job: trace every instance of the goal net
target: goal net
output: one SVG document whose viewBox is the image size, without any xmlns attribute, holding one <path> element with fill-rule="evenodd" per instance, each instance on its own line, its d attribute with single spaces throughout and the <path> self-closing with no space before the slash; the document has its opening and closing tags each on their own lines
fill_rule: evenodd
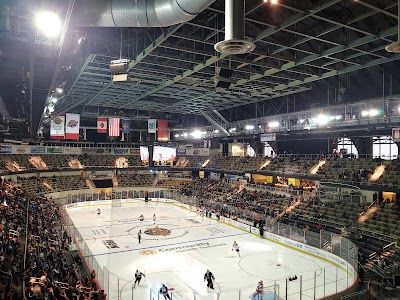
<svg viewBox="0 0 400 300">
<path fill-rule="evenodd" d="M 112 200 L 111 206 L 114 207 L 120 207 L 122 206 L 121 199 L 114 199 L 116 200 Z"/>
</svg>

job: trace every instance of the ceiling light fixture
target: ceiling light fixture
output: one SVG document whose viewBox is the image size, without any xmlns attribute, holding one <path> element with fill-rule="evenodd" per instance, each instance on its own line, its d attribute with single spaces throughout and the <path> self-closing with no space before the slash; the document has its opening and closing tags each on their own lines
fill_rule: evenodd
<svg viewBox="0 0 400 300">
<path fill-rule="evenodd" d="M 41 12 L 36 15 L 36 20 L 35 20 L 38 30 L 48 37 L 53 38 L 57 37 L 60 34 L 62 26 L 61 21 L 57 15 L 55 13 L 51 12 Z"/>
</svg>

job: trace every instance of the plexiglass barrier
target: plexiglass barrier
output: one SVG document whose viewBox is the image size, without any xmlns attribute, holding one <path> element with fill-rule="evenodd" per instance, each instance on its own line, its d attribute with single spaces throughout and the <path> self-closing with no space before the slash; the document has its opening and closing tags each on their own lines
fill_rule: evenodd
<svg viewBox="0 0 400 300">
<path fill-rule="evenodd" d="M 90 270 L 95 270 L 98 284 L 106 293 L 108 299 L 129 300 L 134 298 L 133 281 L 122 278 L 109 271 L 109 266 L 113 263 L 111 258 L 100 263 L 92 253 L 89 246 L 73 223 L 65 208 L 71 207 L 80 202 L 103 200 L 119 200 L 110 202 L 110 207 L 115 203 L 120 204 L 120 199 L 137 199 L 141 202 L 147 195 L 152 202 L 158 199 L 171 199 L 187 205 L 187 208 L 194 210 L 200 206 L 209 208 L 214 211 L 213 217 L 227 223 L 238 222 L 247 226 L 252 233 L 259 235 L 259 228 L 252 226 L 254 220 L 265 220 L 264 235 L 267 239 L 277 242 L 331 262 L 326 267 L 316 271 L 304 272 L 294 281 L 287 280 L 293 275 L 288 271 L 286 281 L 275 282 L 266 288 L 266 293 L 270 293 L 270 298 L 264 299 L 322 299 L 326 297 L 343 291 L 353 286 L 357 280 L 357 273 L 358 267 L 357 260 L 358 254 L 356 245 L 345 237 L 323 230 L 315 232 L 277 222 L 272 218 L 267 218 L 257 213 L 218 202 L 205 199 L 196 199 L 182 195 L 174 190 L 163 190 L 151 192 L 129 190 L 131 191 L 118 191 L 107 194 L 103 193 L 70 195 L 62 201 L 65 205 L 62 212 L 64 223 L 68 229 L 79 252 Z M 246 299 L 252 299 L 252 294 L 245 290 L 221 290 L 216 299 L 223 300 Z M 165 299 L 158 291 L 159 286 L 148 286 L 146 299 Z M 203 299 L 201 295 L 191 291 L 182 293 L 174 299 Z M 170 291 L 173 298 L 175 291 Z"/>
</svg>

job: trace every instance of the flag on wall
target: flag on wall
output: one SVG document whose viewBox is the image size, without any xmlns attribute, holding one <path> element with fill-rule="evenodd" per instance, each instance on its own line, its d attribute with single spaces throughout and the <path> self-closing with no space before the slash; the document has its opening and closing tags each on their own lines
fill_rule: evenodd
<svg viewBox="0 0 400 300">
<path fill-rule="evenodd" d="M 168 122 L 168 120 L 158 120 L 158 141 L 168 141 L 169 139 Z"/>
<path fill-rule="evenodd" d="M 97 120 L 97 133 L 107 133 L 107 117 L 98 117 Z"/>
<path fill-rule="evenodd" d="M 157 120 L 155 119 L 149 119 L 148 122 L 148 133 L 155 133 L 157 132 L 156 123 Z"/>
<path fill-rule="evenodd" d="M 128 134 L 130 131 L 130 119 L 121 119 L 121 123 L 122 133 Z"/>
<path fill-rule="evenodd" d="M 109 136 L 114 137 L 116 137 L 120 135 L 120 118 L 109 118 L 108 121 L 108 130 Z"/>
<path fill-rule="evenodd" d="M 79 140 L 80 119 L 80 115 L 78 114 L 73 114 L 67 113 L 66 116 L 66 124 L 65 135 L 65 139 L 74 140 Z"/>
<path fill-rule="evenodd" d="M 63 114 L 62 116 L 58 116 L 52 119 L 50 125 L 50 138 L 53 139 L 64 139 L 65 135 L 65 117 Z"/>
</svg>

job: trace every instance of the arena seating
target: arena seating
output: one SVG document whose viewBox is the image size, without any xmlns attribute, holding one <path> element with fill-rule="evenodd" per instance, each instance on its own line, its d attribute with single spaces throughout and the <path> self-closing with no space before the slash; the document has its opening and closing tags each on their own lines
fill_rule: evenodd
<svg viewBox="0 0 400 300">
<path fill-rule="evenodd" d="M 23 188 L 26 193 L 30 195 L 41 195 L 44 193 L 48 193 L 61 191 L 66 190 L 74 190 L 87 189 L 86 181 L 80 176 L 63 176 L 39 177 L 33 176 L 31 177 L 18 177 L 17 185 Z"/>
<path fill-rule="evenodd" d="M 29 222 L 25 270 L 23 265 L 25 236 L 24 231 L 28 199 L 24 191 L 14 187 L 14 182 L 2 180 L 2 188 L 0 214 L 1 224 L 1 238 L 2 246 L 0 250 L 0 264 L 2 273 L 4 288 L 0 289 L 1 299 L 23 299 L 21 285 L 24 285 L 25 295 L 27 300 L 40 299 L 72 299 L 72 293 L 76 294 L 79 299 L 95 299 L 90 296 L 99 295 L 103 292 L 97 290 L 97 286 L 90 281 L 80 259 L 76 256 L 74 260 L 68 250 L 70 239 L 67 233 L 60 230 L 60 216 L 58 208 L 51 199 L 40 197 L 30 197 L 29 208 Z M 12 275 L 12 283 L 11 276 L 6 277 L 7 272 Z"/>
<path fill-rule="evenodd" d="M 117 177 L 118 181 L 118 185 L 119 187 L 140 186 L 148 186 L 152 185 L 155 179 L 155 175 L 143 174 L 136 174 L 128 173 L 126 174 L 119 174 Z"/>
<path fill-rule="evenodd" d="M 297 190 L 282 192 L 262 189 L 255 186 L 247 187 L 240 183 L 234 185 L 225 181 L 217 181 L 206 179 L 197 179 L 192 181 L 175 179 L 170 178 L 158 181 L 159 187 L 174 188 L 183 194 L 201 200 L 212 201 L 224 204 L 228 204 L 238 208 L 239 213 L 233 217 L 254 221 L 256 217 L 255 213 L 303 228 L 318 232 L 318 226 L 322 224 L 327 230 L 341 234 L 354 227 L 360 215 L 369 209 L 365 204 L 355 201 L 360 194 L 355 191 L 338 199 L 333 192 L 323 190 L 319 193 L 308 192 L 303 195 L 297 195 Z M 373 233 L 379 233 L 393 239 L 400 235 L 400 203 L 377 202 L 373 204 L 377 209 L 373 215 L 358 225 L 361 233 L 359 243 L 361 256 L 365 258 L 367 264 L 389 266 L 399 259 L 399 254 L 391 248 L 384 249 L 389 243 L 386 239 L 375 238 Z M 58 216 L 51 201 L 46 201 L 39 196 L 45 192 L 88 188 L 83 178 L 79 176 L 66 176 L 38 177 L 34 176 L 27 178 L 19 177 L 17 182 L 24 190 L 26 195 L 34 199 L 32 213 L 37 214 L 45 213 L 59 220 Z M 56 271 L 49 275 L 53 269 L 47 259 L 41 259 L 40 252 L 31 249 L 42 250 L 34 235 L 42 238 L 44 227 L 39 223 L 42 232 L 36 234 L 34 228 L 29 239 L 30 255 L 36 263 L 36 268 L 30 269 L 32 280 L 32 284 L 41 286 L 40 293 L 44 294 L 67 288 L 72 281 L 75 287 L 77 278 L 81 278 L 83 271 L 75 265 L 71 267 L 75 275 L 65 277 L 61 280 L 57 280 L 59 275 Z M 128 173 L 118 175 L 119 186 L 148 186 L 153 184 L 156 175 L 150 174 L 136 174 Z M 50 229 L 46 238 L 46 245 L 52 243 L 61 249 L 65 246 L 61 233 L 56 233 Z M 60 250 L 62 254 L 57 260 L 58 267 L 71 263 L 68 253 Z M 41 284 L 40 278 L 44 273 L 49 283 L 46 288 Z M 33 296 L 33 286 L 27 282 L 29 293 Z M 45 207 L 45 210 L 35 210 L 35 204 Z M 54 281 L 59 281 L 63 282 L 56 286 Z M 39 222 L 49 222 L 46 218 Z M 49 257 L 45 251 L 45 258 Z M 308 166 L 316 162 L 312 161 Z M 53 223 L 53 227 L 58 223 Z"/>
</svg>

